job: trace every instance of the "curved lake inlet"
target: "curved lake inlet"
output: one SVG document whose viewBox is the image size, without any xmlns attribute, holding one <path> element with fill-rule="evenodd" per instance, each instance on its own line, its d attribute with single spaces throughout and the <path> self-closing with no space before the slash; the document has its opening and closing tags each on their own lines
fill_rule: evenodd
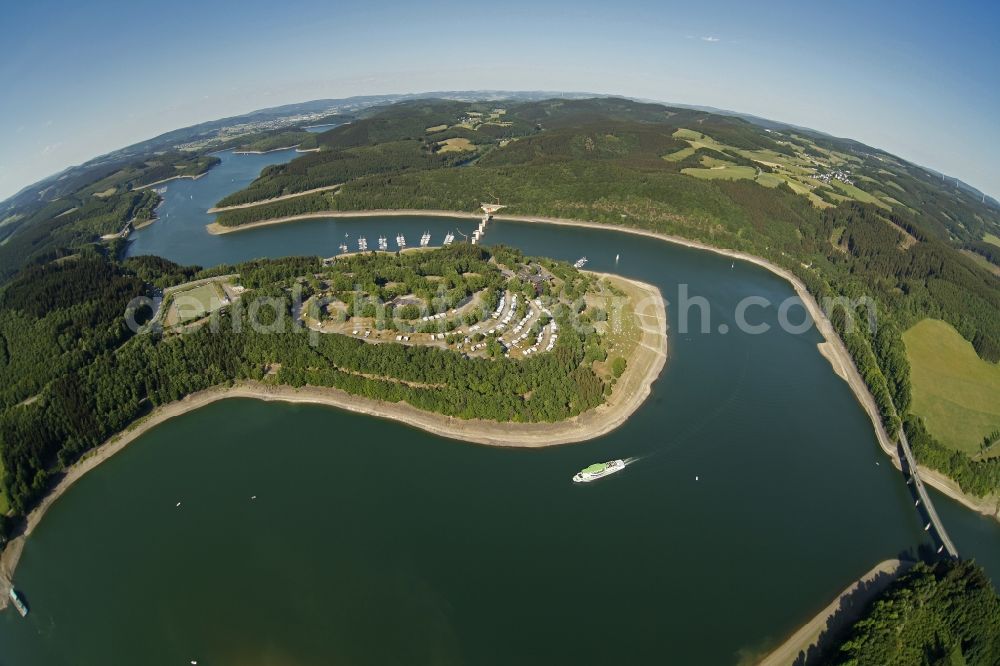
<svg viewBox="0 0 1000 666">
<path fill-rule="evenodd" d="M 876 444 L 872 423 L 817 349 L 821 337 L 813 328 L 793 333 L 780 326 L 778 307 L 754 307 L 748 317 L 768 330 L 748 334 L 735 321 L 739 302 L 759 297 L 777 305 L 795 294 L 789 284 L 761 268 L 713 254 L 616 232 L 499 221 L 491 224 L 485 241 L 569 261 L 588 256 L 587 269 L 617 273 L 657 285 L 668 300 L 670 358 L 649 399 L 623 427 L 588 443 L 530 451 L 489 448 L 443 439 L 403 425 L 322 407 L 228 399 L 163 423 L 89 474 L 56 503 L 26 544 L 15 580 L 33 609 L 24 621 L 9 610 L 0 619 L 0 637 L 9 663 L 82 664 L 326 664 L 330 663 L 625 664 L 732 662 L 774 646 L 876 562 L 931 546 L 905 483 Z M 470 234 L 477 220 L 407 217 L 313 220 L 210 237 L 208 207 L 253 178 L 262 166 L 293 157 L 291 153 L 223 157 L 223 163 L 202 179 L 170 182 L 158 222 L 133 234 L 129 252 L 206 265 L 288 254 L 334 255 L 345 238 L 406 235 L 413 243 L 427 230 L 436 246 L 447 232 Z M 976 559 L 1000 581 L 1000 525 L 931 492 L 959 552 Z M 678 332 L 677 296 L 681 285 L 708 303 L 710 331 Z M 594 484 L 572 484 L 571 475 L 594 461 L 636 457 L 626 470 Z"/>
</svg>

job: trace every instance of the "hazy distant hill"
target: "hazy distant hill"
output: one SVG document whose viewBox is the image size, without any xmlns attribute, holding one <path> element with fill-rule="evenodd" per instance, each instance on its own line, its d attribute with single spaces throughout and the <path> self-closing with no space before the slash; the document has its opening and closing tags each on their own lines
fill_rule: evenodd
<svg viewBox="0 0 1000 666">
<path fill-rule="evenodd" d="M 820 208 L 854 200 L 919 213 L 926 232 L 992 259 L 996 252 L 984 239 L 994 227 L 1000 204 L 970 186 L 861 143 L 770 120 L 702 107 L 671 106 L 577 93 L 482 91 L 448 91 L 415 95 L 386 95 L 317 100 L 280 106 L 182 128 L 112 152 L 38 182 L 0 204 L 1 279 L 25 261 L 61 247 L 95 240 L 101 235 L 119 230 L 144 202 L 133 201 L 131 190 L 156 175 L 173 172 L 194 174 L 211 163 L 198 158 L 214 150 L 233 147 L 274 147 L 286 137 L 305 136 L 295 130 L 305 125 L 361 119 L 373 114 L 395 113 L 384 109 L 435 99 L 470 104 L 503 103 L 513 108 L 505 121 L 513 124 L 516 132 L 488 123 L 474 132 L 455 127 L 458 112 L 442 116 L 456 139 L 465 130 L 481 152 L 506 138 L 524 138 L 543 127 L 546 138 L 532 137 L 532 145 L 551 150 L 559 137 L 548 131 L 595 122 L 665 123 L 666 128 L 696 132 L 708 122 L 715 134 L 706 133 L 716 145 L 699 145 L 689 137 L 674 137 L 676 150 L 658 164 L 665 170 L 717 181 L 745 180 L 748 174 L 763 187 L 789 187 Z M 324 134 L 306 138 L 312 146 L 360 131 L 353 126 L 324 140 Z M 858 172 L 842 179 L 837 173 L 853 166 Z M 781 165 L 774 156 L 798 150 L 799 156 L 785 154 Z M 483 163 L 502 158 L 492 154 Z M 309 181 L 326 184 L 320 176 Z M 234 200 L 253 196 L 239 193 Z M 749 154 L 755 150 L 774 154 Z M 257 182 L 257 191 L 267 189 Z"/>
</svg>

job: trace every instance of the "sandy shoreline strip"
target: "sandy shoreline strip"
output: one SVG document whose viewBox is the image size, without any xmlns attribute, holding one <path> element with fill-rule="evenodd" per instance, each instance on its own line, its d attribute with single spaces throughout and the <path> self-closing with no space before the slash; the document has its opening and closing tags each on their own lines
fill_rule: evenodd
<svg viewBox="0 0 1000 666">
<path fill-rule="evenodd" d="M 782 644 L 758 662 L 758 666 L 790 666 L 795 663 L 800 653 L 808 653 L 828 628 L 828 624 L 840 609 L 841 603 L 849 598 L 850 608 L 844 610 L 844 614 L 837 618 L 837 631 L 858 620 L 867 603 L 888 587 L 890 583 L 911 567 L 912 563 L 891 559 L 879 563 L 863 576 L 852 583 L 828 605 L 809 621 L 803 625 Z"/>
<path fill-rule="evenodd" d="M 695 249 L 711 252 L 755 264 L 788 281 L 809 312 L 819 331 L 826 341 L 819 346 L 820 353 L 829 361 L 834 372 L 848 383 L 858 401 L 869 416 L 874 428 L 879 445 L 897 468 L 902 468 L 893 439 L 885 431 L 875 401 L 842 341 L 818 303 L 799 278 L 790 271 L 767 260 L 744 252 L 717 247 L 677 236 L 621 225 L 541 216 L 524 216 L 497 214 L 493 219 L 511 221 L 608 230 L 653 238 Z M 342 211 L 320 212 L 279 218 L 233 227 L 225 227 L 216 223 L 206 225 L 210 234 L 224 234 L 251 228 L 291 222 L 305 219 L 367 217 L 412 216 L 451 217 L 467 219 L 479 219 L 481 214 L 456 211 L 397 209 L 396 210 Z M 918 472 L 926 483 L 966 507 L 1000 521 L 1000 497 L 977 498 L 962 492 L 957 483 L 940 473 L 919 465 Z"/>
<path fill-rule="evenodd" d="M 133 188 L 133 191 L 143 190 L 164 183 L 180 179 L 185 179 L 196 180 L 202 177 L 208 173 L 208 169 L 204 172 L 196 175 L 178 175 L 156 181 L 155 182 Z"/>
<path fill-rule="evenodd" d="M 583 441 L 605 435 L 622 425 L 645 401 L 665 364 L 667 356 L 667 320 L 665 303 L 659 289 L 653 285 L 618 276 L 597 273 L 634 294 L 636 316 L 640 321 L 643 334 L 614 390 L 605 403 L 580 415 L 555 423 L 511 423 L 481 420 L 467 420 L 424 411 L 405 403 L 387 403 L 355 395 L 330 387 L 293 387 L 244 381 L 229 387 L 215 387 L 191 394 L 180 400 L 161 406 L 91 451 L 69 468 L 57 484 L 26 517 L 24 533 L 8 543 L 0 558 L 0 610 L 9 602 L 7 595 L 25 540 L 37 526 L 50 507 L 79 479 L 145 433 L 167 420 L 220 400 L 239 398 L 326 405 L 365 415 L 395 420 L 440 436 L 490 446 L 537 448 Z"/>
<path fill-rule="evenodd" d="M 233 155 L 259 155 L 288 150 L 297 148 L 299 144 L 295 144 L 289 146 L 281 147 L 262 151 L 254 150 L 234 150 Z"/>
<path fill-rule="evenodd" d="M 341 184 L 334 185 L 316 188 L 304 191 L 280 196 L 253 202 L 222 207 L 212 207 L 205 212 L 209 213 L 217 213 L 240 209 L 255 207 L 281 201 L 326 191 L 335 190 L 341 187 Z"/>
<path fill-rule="evenodd" d="M 303 220 L 329 218 L 354 218 L 407 216 L 430 217 L 448 217 L 462 219 L 481 219 L 483 214 L 441 210 L 405 209 L 392 210 L 388 209 L 365 211 L 332 211 L 307 213 L 271 219 L 235 226 L 225 226 L 214 222 L 206 225 L 206 230 L 213 235 L 222 235 L 250 229 L 281 224 Z M 513 219 L 496 217 L 495 219 Z"/>
</svg>

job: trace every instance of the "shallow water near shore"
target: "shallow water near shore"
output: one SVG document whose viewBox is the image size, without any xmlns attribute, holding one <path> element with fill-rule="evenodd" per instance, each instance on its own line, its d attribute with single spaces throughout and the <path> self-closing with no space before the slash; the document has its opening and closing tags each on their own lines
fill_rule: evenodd
<svg viewBox="0 0 1000 666">
<path fill-rule="evenodd" d="M 443 439 L 399 424 L 322 407 L 235 400 L 219 402 L 164 423 L 82 479 L 56 503 L 26 544 L 15 580 L 33 610 L 24 621 L 10 608 L 0 618 L 1 663 L 90 664 L 391 664 L 729 663 L 778 643 L 879 560 L 931 546 L 902 478 L 878 447 L 867 415 L 817 350 L 818 332 L 792 335 L 778 328 L 775 308 L 753 308 L 750 319 L 772 325 L 762 336 L 737 332 L 735 305 L 748 294 L 778 302 L 795 294 L 787 283 L 761 268 L 708 253 L 612 231 L 492 222 L 484 240 L 570 261 L 586 255 L 589 269 L 618 273 L 658 285 L 668 302 L 670 358 L 649 399 L 624 427 L 590 442 L 536 451 L 494 449 Z M 273 154 L 228 157 L 202 180 L 170 182 L 160 221 L 135 233 L 130 250 L 203 265 L 290 254 L 335 254 L 344 237 L 406 234 L 412 245 L 426 229 L 436 244 L 447 230 L 471 231 L 476 221 L 406 217 L 314 220 L 210 237 L 206 209 L 265 164 L 290 158 Z M 959 552 L 976 558 L 1000 582 L 1000 525 L 931 492 Z M 709 301 L 712 334 L 679 333 L 678 288 Z M 570 481 L 572 474 L 593 461 L 638 457 L 624 472 L 581 488 Z"/>
</svg>

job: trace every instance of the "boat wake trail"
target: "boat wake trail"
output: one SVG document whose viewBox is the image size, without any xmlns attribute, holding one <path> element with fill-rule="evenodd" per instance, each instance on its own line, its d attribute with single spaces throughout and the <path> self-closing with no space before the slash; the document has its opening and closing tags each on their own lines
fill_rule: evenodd
<svg viewBox="0 0 1000 666">
<path fill-rule="evenodd" d="M 713 410 L 705 417 L 689 425 L 678 433 L 668 443 L 653 451 L 625 460 L 626 466 L 640 460 L 655 459 L 676 454 L 685 443 L 695 438 L 714 422 L 739 399 L 743 391 L 748 371 L 750 354 L 748 350 L 738 378 L 726 398 L 718 402 Z M 724 445 L 725 441 L 721 440 L 716 442 L 703 442 L 698 448 L 703 451 L 711 450 Z M 662 460 L 658 463 L 654 462 L 652 464 L 664 464 L 666 460 Z"/>
</svg>

